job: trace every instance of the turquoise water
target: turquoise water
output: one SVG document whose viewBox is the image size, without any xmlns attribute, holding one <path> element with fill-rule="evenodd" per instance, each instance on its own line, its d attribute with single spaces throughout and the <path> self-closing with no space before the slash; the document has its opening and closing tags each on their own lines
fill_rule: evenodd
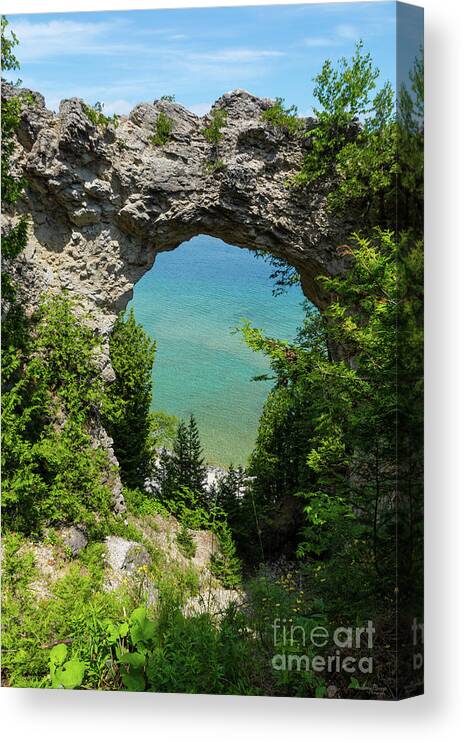
<svg viewBox="0 0 465 742">
<path fill-rule="evenodd" d="M 270 267 L 247 250 L 230 246 L 215 238 L 199 235 L 173 251 L 159 254 L 153 267 L 136 285 L 131 303 L 137 319 L 158 343 L 153 374 L 153 409 L 161 409 L 185 419 L 193 412 L 198 422 L 206 458 L 212 464 L 244 464 L 253 447 L 260 414 L 271 383 L 251 381 L 251 377 L 268 372 L 269 367 L 266 359 L 246 348 L 241 335 L 231 333 L 245 318 L 271 336 L 289 339 L 294 337 L 303 317 L 301 288 L 294 286 L 285 296 L 272 296 L 273 282 L 269 279 Z"/>
</svg>

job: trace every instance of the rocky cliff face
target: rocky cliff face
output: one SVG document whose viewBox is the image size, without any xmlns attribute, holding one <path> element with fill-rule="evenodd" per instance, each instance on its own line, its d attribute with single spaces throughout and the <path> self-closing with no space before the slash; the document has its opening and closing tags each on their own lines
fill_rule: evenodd
<svg viewBox="0 0 465 742">
<path fill-rule="evenodd" d="M 262 120 L 262 113 L 272 103 L 240 90 L 225 94 L 213 106 L 227 111 L 227 122 L 217 151 L 201 133 L 210 116 L 200 118 L 176 103 L 163 100 L 137 105 L 129 115 L 120 117 L 118 125 L 96 126 L 90 120 L 80 99 L 63 100 L 57 115 L 47 110 L 39 93 L 25 106 L 18 135 L 17 166 L 27 177 L 28 187 L 19 208 L 31 218 L 30 240 L 21 265 L 21 279 L 33 299 L 39 291 L 67 289 L 99 314 L 101 327 L 129 302 L 134 284 L 152 266 L 158 252 L 174 248 L 197 234 L 209 234 L 237 246 L 267 250 L 298 268 L 306 295 L 320 306 L 325 300 L 313 282 L 316 275 L 340 271 L 340 260 L 335 250 L 340 225 L 326 213 L 324 194 L 288 188 L 287 181 L 299 169 L 305 145 Z M 161 111 L 174 123 L 171 138 L 163 147 L 150 142 Z M 213 168 L 212 162 L 221 162 L 221 167 Z"/>
</svg>

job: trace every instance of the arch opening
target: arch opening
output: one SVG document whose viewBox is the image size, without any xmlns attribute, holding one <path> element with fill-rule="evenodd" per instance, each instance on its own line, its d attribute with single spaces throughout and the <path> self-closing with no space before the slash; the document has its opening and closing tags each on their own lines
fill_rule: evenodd
<svg viewBox="0 0 465 742">
<path fill-rule="evenodd" d="M 153 373 L 153 411 L 160 410 L 184 419 L 193 414 L 197 421 L 207 463 L 224 467 L 244 465 L 254 445 L 260 414 L 273 381 L 252 381 L 253 377 L 270 374 L 268 360 L 246 347 L 240 334 L 234 331 L 245 319 L 268 335 L 289 340 L 294 338 L 304 316 L 303 303 L 305 297 L 300 286 L 296 285 L 280 296 L 273 296 L 274 283 L 270 276 L 270 266 L 252 251 L 232 245 L 210 235 L 200 234 L 172 249 L 158 254 L 152 266 L 136 284 L 129 306 L 146 331 L 158 343 Z"/>
</svg>

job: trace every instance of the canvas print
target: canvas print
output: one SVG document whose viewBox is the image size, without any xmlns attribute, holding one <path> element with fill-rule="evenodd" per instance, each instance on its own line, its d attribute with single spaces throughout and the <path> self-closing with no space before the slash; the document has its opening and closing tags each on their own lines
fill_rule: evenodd
<svg viewBox="0 0 465 742">
<path fill-rule="evenodd" d="M 396 700 L 422 693 L 423 668 L 422 547 L 423 460 L 423 11 L 416 6 L 392 2 L 347 3 L 2 16 L 2 684 L 11 687 L 351 699 Z"/>
</svg>

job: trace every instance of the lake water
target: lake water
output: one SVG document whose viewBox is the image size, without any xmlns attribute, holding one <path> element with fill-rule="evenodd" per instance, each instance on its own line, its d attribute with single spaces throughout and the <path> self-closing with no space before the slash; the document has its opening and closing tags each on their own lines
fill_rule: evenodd
<svg viewBox="0 0 465 742">
<path fill-rule="evenodd" d="M 159 254 L 153 267 L 136 285 L 131 303 L 137 319 L 158 345 L 153 373 L 153 407 L 186 419 L 192 413 L 197 419 L 206 458 L 213 465 L 244 464 L 253 447 L 261 410 L 272 383 L 252 381 L 252 377 L 268 372 L 268 360 L 246 347 L 240 334 L 231 332 L 245 319 L 271 336 L 292 340 L 303 318 L 301 287 L 294 286 L 285 295 L 273 297 L 273 282 L 269 279 L 270 266 L 249 251 L 228 245 L 214 237 L 198 236 L 173 251 Z"/>
</svg>

